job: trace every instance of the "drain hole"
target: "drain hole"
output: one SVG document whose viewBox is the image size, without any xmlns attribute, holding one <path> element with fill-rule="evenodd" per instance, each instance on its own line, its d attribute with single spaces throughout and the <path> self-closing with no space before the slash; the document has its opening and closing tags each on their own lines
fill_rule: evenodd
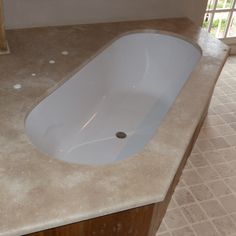
<svg viewBox="0 0 236 236">
<path fill-rule="evenodd" d="M 127 134 L 123 132 L 119 131 L 121 132 L 117 132 L 116 135 L 116 137 L 120 139 L 123 139 L 127 137 Z"/>
</svg>

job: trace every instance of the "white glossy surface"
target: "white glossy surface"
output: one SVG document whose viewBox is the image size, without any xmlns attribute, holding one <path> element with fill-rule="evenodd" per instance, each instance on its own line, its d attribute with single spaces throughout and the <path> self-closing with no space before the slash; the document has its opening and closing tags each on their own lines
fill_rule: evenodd
<svg viewBox="0 0 236 236">
<path fill-rule="evenodd" d="M 139 152 L 152 137 L 186 81 L 201 55 L 200 51 L 190 43 L 172 36 L 154 33 L 136 33 L 121 37 L 103 51 L 60 87 L 38 104 L 27 117 L 25 126 L 27 134 L 33 144 L 42 152 L 50 156 L 69 162 L 83 164 L 101 165 L 116 162 Z M 115 135 L 119 130 L 128 134 L 126 139 L 118 139 Z"/>
</svg>

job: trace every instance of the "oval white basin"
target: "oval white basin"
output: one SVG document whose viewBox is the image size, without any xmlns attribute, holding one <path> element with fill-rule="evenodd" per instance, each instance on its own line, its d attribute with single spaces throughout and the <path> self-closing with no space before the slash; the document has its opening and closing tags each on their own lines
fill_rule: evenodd
<svg viewBox="0 0 236 236">
<path fill-rule="evenodd" d="M 201 56 L 201 51 L 190 43 L 177 37 L 158 33 L 133 33 L 122 37 L 112 43 L 56 90 L 37 105 L 29 114 L 26 120 L 25 129 L 30 140 L 41 152 L 55 158 L 68 162 L 81 164 L 100 165 L 111 163 L 124 159 L 142 150 L 152 137 L 186 81 Z M 124 138 L 117 137 L 118 132 L 123 133 Z"/>
</svg>

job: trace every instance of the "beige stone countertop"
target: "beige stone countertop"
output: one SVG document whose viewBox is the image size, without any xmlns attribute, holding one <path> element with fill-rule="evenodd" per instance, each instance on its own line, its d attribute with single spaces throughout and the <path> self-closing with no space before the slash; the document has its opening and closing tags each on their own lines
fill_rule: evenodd
<svg viewBox="0 0 236 236">
<path fill-rule="evenodd" d="M 205 31 L 195 26 L 187 19 L 181 18 L 180 19 L 155 20 L 115 23 L 54 27 L 32 29 L 12 30 L 7 32 L 8 39 L 11 50 L 11 55 L 0 56 L 0 236 L 15 235 L 20 235 L 42 230 L 136 207 L 162 201 L 171 183 L 192 136 L 202 116 L 228 53 L 228 47 L 219 41 L 213 38 Z M 203 55 L 152 140 L 147 144 L 142 152 L 123 161 L 110 165 L 97 167 L 65 163 L 39 153 L 33 145 L 28 140 L 24 131 L 24 118 L 39 98 L 46 95 L 60 81 L 97 52 L 105 45 L 121 34 L 134 30 L 145 30 L 162 30 L 178 34 L 198 44 L 203 51 Z M 14 84 L 21 84 L 22 88 L 18 90 L 13 89 Z M 66 56 L 60 53 L 65 50 L 70 53 Z M 48 60 L 55 60 L 56 64 L 50 64 Z"/>
</svg>

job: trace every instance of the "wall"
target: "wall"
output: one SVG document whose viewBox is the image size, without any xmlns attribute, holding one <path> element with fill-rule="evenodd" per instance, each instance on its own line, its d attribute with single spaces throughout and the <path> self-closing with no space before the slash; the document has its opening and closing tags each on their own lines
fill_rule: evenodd
<svg viewBox="0 0 236 236">
<path fill-rule="evenodd" d="M 7 28 L 20 28 L 44 26 L 80 24 L 85 23 L 104 22 L 143 19 L 159 18 L 178 17 L 189 16 L 188 11 L 192 14 L 194 12 L 194 17 L 190 16 L 198 23 L 199 15 L 196 14 L 198 8 L 202 8 L 199 3 L 207 0 L 149 0 L 4 0 L 5 24 Z"/>
<path fill-rule="evenodd" d="M 194 21 L 196 24 L 201 25 L 203 20 L 203 19 L 207 4 L 207 0 L 185 0 L 184 6 L 185 8 L 184 10 L 187 17 Z"/>
</svg>

